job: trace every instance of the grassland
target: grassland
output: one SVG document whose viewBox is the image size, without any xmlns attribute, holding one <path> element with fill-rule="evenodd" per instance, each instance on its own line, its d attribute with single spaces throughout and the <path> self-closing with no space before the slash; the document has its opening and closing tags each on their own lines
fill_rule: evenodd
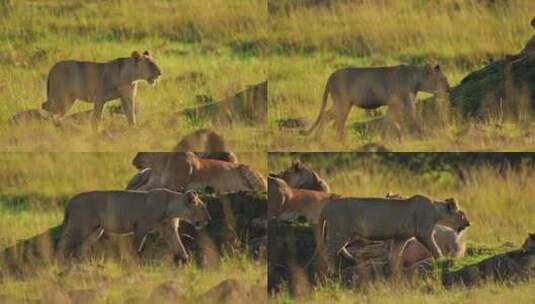
<svg viewBox="0 0 535 304">
<path fill-rule="evenodd" d="M 534 145 L 530 134 L 534 131 L 532 124 L 520 125 L 514 122 L 506 124 L 485 123 L 477 125 L 475 133 L 473 126 L 462 120 L 454 120 L 438 131 L 423 137 L 405 136 L 401 141 L 384 138 L 379 132 L 371 133 L 356 132 L 352 125 L 373 119 L 364 110 L 353 108 L 346 125 L 347 137 L 344 143 L 334 139 L 334 130 L 330 128 L 320 141 L 307 138 L 292 130 L 279 130 L 278 121 L 289 118 L 304 117 L 311 124 L 317 117 L 326 80 L 334 70 L 348 66 L 362 67 L 407 64 L 439 63 L 448 78 L 451 86 L 455 86 L 469 73 L 484 67 L 486 63 L 520 51 L 534 33 L 529 24 L 535 7 L 533 2 L 524 0 L 504 1 L 465 0 L 455 1 L 333 1 L 273 1 L 269 24 L 272 30 L 269 35 L 270 47 L 266 55 L 269 66 L 270 93 L 269 110 L 270 150 L 275 151 L 349 151 L 369 142 L 382 142 L 390 149 L 396 151 L 434 151 L 503 150 L 522 151 L 532 149 Z M 421 93 L 416 97 L 420 100 L 427 98 L 428 94 Z"/>
<path fill-rule="evenodd" d="M 62 222 L 65 199 L 79 192 L 100 189 L 123 189 L 135 170 L 130 164 L 133 153 L 14 153 L 0 153 L 0 162 L 4 163 L 0 179 L 0 248 L 11 246 L 19 240 L 29 238 Z M 11 266 L 0 260 L 0 301 L 17 298 L 29 301 L 39 299 L 44 294 L 50 292 L 59 286 L 68 292 L 83 290 L 103 290 L 97 294 L 96 303 L 124 302 L 129 299 L 146 299 L 155 287 L 170 280 L 179 293 L 186 301 L 192 301 L 207 290 L 225 279 L 236 279 L 244 283 L 262 286 L 266 286 L 266 270 L 264 261 L 253 259 L 244 252 L 222 257 L 218 266 L 202 268 L 192 263 L 178 267 L 170 267 L 169 263 L 153 261 L 141 264 L 124 263 L 108 260 L 91 260 L 68 272 L 58 263 L 43 264 L 38 267 L 28 265 L 24 275 L 9 274 L 5 270 Z M 241 161 L 254 166 L 264 173 L 268 170 L 264 153 L 236 153 Z"/>
<path fill-rule="evenodd" d="M 451 168 L 434 169 L 427 166 L 425 156 L 414 154 L 413 164 L 415 169 L 409 169 L 408 165 L 388 163 L 376 156 L 357 153 L 352 157 L 347 155 L 323 153 L 271 153 L 268 160 L 270 170 L 277 172 L 288 167 L 292 160 L 299 159 L 309 164 L 327 181 L 334 193 L 351 196 L 383 196 L 389 191 L 406 196 L 421 194 L 436 198 L 455 197 L 471 222 L 470 227 L 464 234 L 470 254 L 455 261 L 455 268 L 476 262 L 491 255 L 518 248 L 527 236 L 527 232 L 535 229 L 533 198 L 534 192 L 529 185 L 535 182 L 532 165 L 525 164 L 517 168 L 499 169 L 498 162 L 466 166 L 465 179 L 461 179 Z M 410 284 L 376 283 L 363 290 L 348 290 L 337 284 L 329 284 L 317 287 L 309 298 L 302 300 L 320 303 L 335 300 L 341 303 L 367 302 L 372 303 L 481 303 L 493 302 L 500 303 L 507 302 L 530 303 L 533 299 L 533 282 L 518 284 L 509 284 L 487 283 L 471 289 L 457 288 L 450 290 L 444 289 L 438 281 L 432 279 Z M 284 293 L 275 299 L 279 304 L 289 301 L 288 295 Z"/>
<path fill-rule="evenodd" d="M 117 1 L 11 1 L 0 1 L 0 100 L 0 149 L 4 151 L 105 151 L 168 150 L 185 134 L 200 127 L 210 127 L 210 122 L 192 121 L 178 117 L 174 113 L 196 104 L 196 95 L 208 95 L 217 101 L 266 79 L 266 64 L 258 58 L 257 50 L 251 42 L 266 31 L 265 24 L 267 13 L 261 2 L 255 1 L 141 1 L 137 0 Z M 103 125 L 99 136 L 93 133 L 89 124 L 68 124 L 61 130 L 48 123 L 31 123 L 13 127 L 7 124 L 8 118 L 19 111 L 39 107 L 46 97 L 46 76 L 53 64 L 59 60 L 74 59 L 101 62 L 128 56 L 135 50 L 150 51 L 163 72 L 161 80 L 154 88 L 142 82 L 138 90 L 137 100 L 141 110 L 138 116 L 138 126 L 131 130 L 122 116 L 112 120 L 105 108 Z M 265 151 L 264 129 L 237 124 L 231 129 L 220 128 L 235 151 Z M 90 103 L 77 102 L 70 113 L 93 108 Z M 167 122 L 176 117 L 177 123 Z"/>
</svg>

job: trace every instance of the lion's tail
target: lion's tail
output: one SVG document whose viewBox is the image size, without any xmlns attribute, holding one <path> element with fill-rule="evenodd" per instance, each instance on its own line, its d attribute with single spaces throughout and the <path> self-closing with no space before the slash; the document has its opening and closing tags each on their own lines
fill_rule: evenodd
<svg viewBox="0 0 535 304">
<path fill-rule="evenodd" d="M 240 165 L 239 167 L 239 171 L 249 186 L 251 190 L 266 191 L 267 191 L 267 183 L 264 177 L 258 172 L 249 166 L 247 165 Z"/>
<path fill-rule="evenodd" d="M 304 132 L 303 134 L 306 135 L 310 135 L 312 132 L 318 125 L 323 118 L 323 114 L 324 115 L 328 97 L 330 90 L 330 77 L 325 87 L 323 96 L 322 101 L 322 103 L 318 117 L 314 123 L 310 128 L 310 129 Z"/>
</svg>

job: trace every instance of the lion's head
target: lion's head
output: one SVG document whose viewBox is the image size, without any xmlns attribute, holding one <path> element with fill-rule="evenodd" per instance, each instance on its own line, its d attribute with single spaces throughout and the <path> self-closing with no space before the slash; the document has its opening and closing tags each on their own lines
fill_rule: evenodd
<svg viewBox="0 0 535 304">
<path fill-rule="evenodd" d="M 447 77 L 443 73 L 439 64 L 434 67 L 428 64 L 424 66 L 422 78 L 420 79 L 419 90 L 429 93 L 434 94 L 441 92 L 448 92 L 450 87 Z"/>
<path fill-rule="evenodd" d="M 308 189 L 318 190 L 326 192 L 329 192 L 329 188 L 327 184 L 321 179 L 317 173 L 310 168 L 305 165 L 298 160 L 297 160 L 287 169 L 283 171 L 276 175 L 276 177 L 283 179 L 288 185 L 293 188 Z"/>
<path fill-rule="evenodd" d="M 451 198 L 447 199 L 443 201 L 434 202 L 440 206 L 439 210 L 437 214 L 438 218 L 438 223 L 451 228 L 459 233 L 463 231 L 466 228 L 470 226 L 470 223 L 463 211 L 459 209 L 458 205 L 455 199 Z"/>
<path fill-rule="evenodd" d="M 199 230 L 205 227 L 211 219 L 210 215 L 206 206 L 204 202 L 200 198 L 196 192 L 192 191 L 189 191 L 181 195 L 187 209 L 182 215 L 181 219 L 182 219 L 192 224 L 198 230 Z"/>
<path fill-rule="evenodd" d="M 132 60 L 134 64 L 124 67 L 123 73 L 131 75 L 134 79 L 139 80 L 146 80 L 149 84 L 154 85 L 156 81 L 161 75 L 161 70 L 158 66 L 154 60 L 150 55 L 148 51 L 145 51 L 142 55 L 137 51 L 133 51 L 131 55 Z"/>
<path fill-rule="evenodd" d="M 160 169 L 164 165 L 166 158 L 169 153 L 165 152 L 138 152 L 132 161 L 132 165 L 138 169 L 138 170 L 142 170 L 148 168 L 156 169 Z"/>
</svg>

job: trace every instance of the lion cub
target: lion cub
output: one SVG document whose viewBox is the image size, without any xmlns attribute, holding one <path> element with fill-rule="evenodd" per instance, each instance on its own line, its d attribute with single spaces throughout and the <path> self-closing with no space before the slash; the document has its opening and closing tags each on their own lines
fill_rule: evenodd
<svg viewBox="0 0 535 304">
<path fill-rule="evenodd" d="M 321 236 L 318 240 L 318 251 L 327 260 L 329 269 L 333 271 L 338 253 L 356 236 L 371 240 L 384 240 L 393 239 L 394 243 L 391 257 L 393 269 L 400 269 L 401 263 L 401 253 L 407 241 L 414 237 L 429 250 L 434 258 L 439 258 L 442 254 L 433 237 L 433 231 L 436 224 L 441 224 L 449 227 L 458 232 L 463 230 L 470 225 L 463 211 L 461 211 L 454 199 L 447 199 L 443 201 L 434 201 L 427 197 L 420 195 L 416 195 L 406 199 L 370 198 L 345 198 L 330 200 L 324 207 L 320 215 Z"/>
<path fill-rule="evenodd" d="M 90 244 L 98 240 L 104 232 L 114 234 L 128 234 L 133 233 L 133 247 L 136 252 L 141 253 L 145 238 L 148 233 L 158 229 L 162 229 L 168 241 L 180 258 L 187 259 L 188 255 L 182 243 L 177 229 L 178 221 L 172 219 L 178 218 L 191 223 L 198 229 L 202 229 L 211 218 L 205 205 L 195 192 L 179 193 L 164 189 L 157 189 L 146 192 L 142 191 L 95 191 L 78 194 L 70 200 L 66 208 L 59 245 L 59 253 L 61 257 L 68 256 L 82 257 Z"/>
</svg>

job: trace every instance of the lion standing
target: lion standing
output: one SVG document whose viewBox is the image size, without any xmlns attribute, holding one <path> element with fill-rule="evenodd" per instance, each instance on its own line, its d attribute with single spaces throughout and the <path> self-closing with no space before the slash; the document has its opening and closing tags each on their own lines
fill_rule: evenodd
<svg viewBox="0 0 535 304">
<path fill-rule="evenodd" d="M 97 128 L 98 123 L 101 119 L 103 107 L 106 102 L 114 99 L 121 98 L 122 106 L 130 125 L 136 125 L 135 110 L 135 99 L 137 88 L 137 81 L 145 80 L 150 84 L 154 84 L 161 74 L 161 70 L 146 50 L 142 55 L 135 50 L 130 57 L 120 58 L 103 63 L 70 60 L 57 62 L 49 71 L 47 82 L 47 99 L 42 105 L 42 109 L 52 113 L 56 119 L 64 116 L 77 99 L 94 104 L 93 127 Z"/>
</svg>

